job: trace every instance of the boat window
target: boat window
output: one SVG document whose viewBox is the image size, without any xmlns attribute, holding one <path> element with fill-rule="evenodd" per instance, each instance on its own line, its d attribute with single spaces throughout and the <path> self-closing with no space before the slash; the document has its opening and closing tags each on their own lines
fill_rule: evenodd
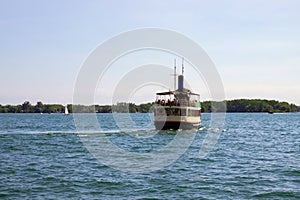
<svg viewBox="0 0 300 200">
<path fill-rule="evenodd" d="M 189 110 L 189 116 L 200 116 L 200 110 Z"/>
<path fill-rule="evenodd" d="M 180 109 L 178 108 L 165 108 L 166 115 L 169 116 L 180 116 Z"/>
<path fill-rule="evenodd" d="M 181 109 L 181 116 L 186 116 L 187 115 L 186 110 L 187 109 Z"/>
<path fill-rule="evenodd" d="M 173 108 L 172 110 L 172 114 L 175 116 L 180 116 L 180 109 L 178 108 Z"/>
</svg>

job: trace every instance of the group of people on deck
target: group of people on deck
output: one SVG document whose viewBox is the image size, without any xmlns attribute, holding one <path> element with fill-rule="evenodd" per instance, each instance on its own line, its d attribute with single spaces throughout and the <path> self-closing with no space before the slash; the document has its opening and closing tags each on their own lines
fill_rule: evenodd
<svg viewBox="0 0 300 200">
<path fill-rule="evenodd" d="M 161 99 L 163 100 L 158 99 L 156 103 L 162 106 L 181 106 L 179 105 L 184 106 L 194 106 L 197 101 L 198 100 L 194 100 L 190 102 L 190 101 L 186 99 L 181 99 L 179 100 L 175 98 L 172 100 L 168 99 L 168 100 Z"/>
<path fill-rule="evenodd" d="M 169 99 L 166 101 L 164 99 L 162 100 L 158 99 L 156 103 L 161 105 L 162 106 L 180 106 L 180 105 L 178 100 L 174 98 L 172 101 Z"/>
</svg>

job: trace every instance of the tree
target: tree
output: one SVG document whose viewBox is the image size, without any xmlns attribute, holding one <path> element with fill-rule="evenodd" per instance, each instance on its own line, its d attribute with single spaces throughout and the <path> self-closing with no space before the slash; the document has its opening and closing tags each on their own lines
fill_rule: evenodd
<svg viewBox="0 0 300 200">
<path fill-rule="evenodd" d="M 34 110 L 35 113 L 40 113 L 44 112 L 44 106 L 42 102 L 41 101 L 37 102 L 37 103 Z"/>
<path fill-rule="evenodd" d="M 21 106 L 21 112 L 27 113 L 31 112 L 31 107 L 32 107 L 29 101 L 25 101 Z"/>
</svg>

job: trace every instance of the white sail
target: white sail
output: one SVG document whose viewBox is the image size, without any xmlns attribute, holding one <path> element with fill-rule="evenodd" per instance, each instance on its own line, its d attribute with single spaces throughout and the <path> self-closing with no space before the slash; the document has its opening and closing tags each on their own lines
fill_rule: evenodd
<svg viewBox="0 0 300 200">
<path fill-rule="evenodd" d="M 65 113 L 63 114 L 68 115 L 69 113 L 67 106 L 65 106 Z"/>
</svg>

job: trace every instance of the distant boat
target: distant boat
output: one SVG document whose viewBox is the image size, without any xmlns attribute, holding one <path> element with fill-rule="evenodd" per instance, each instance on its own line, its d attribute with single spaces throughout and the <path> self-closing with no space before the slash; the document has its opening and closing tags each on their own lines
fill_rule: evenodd
<svg viewBox="0 0 300 200">
<path fill-rule="evenodd" d="M 67 106 L 65 106 L 65 110 L 64 115 L 69 115 L 69 112 Z"/>
</svg>

